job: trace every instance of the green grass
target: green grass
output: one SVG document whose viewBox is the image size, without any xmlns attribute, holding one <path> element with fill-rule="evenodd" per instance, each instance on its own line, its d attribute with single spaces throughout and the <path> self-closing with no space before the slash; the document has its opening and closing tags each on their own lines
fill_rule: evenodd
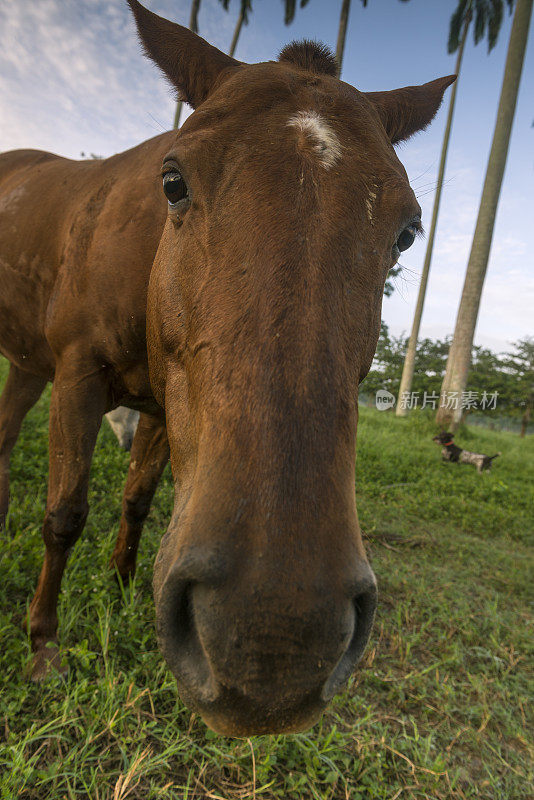
<svg viewBox="0 0 534 800">
<path fill-rule="evenodd" d="M 138 573 L 133 584 L 119 591 L 106 567 L 116 534 L 128 457 L 117 446 L 107 425 L 100 434 L 93 466 L 88 524 L 66 570 L 60 604 L 60 637 L 70 671 L 65 681 L 56 676 L 39 686 L 24 680 L 30 645 L 19 624 L 35 585 L 43 551 L 40 530 L 46 496 L 48 392 L 27 419 L 12 459 L 12 509 L 0 553 L 0 796 L 3 800 L 165 798 L 196 800 L 207 798 L 336 798 L 340 800 L 474 798 L 513 800 L 531 797 L 532 769 L 528 698 L 533 695 L 528 669 L 532 662 L 532 565 L 534 440 L 480 429 L 461 431 L 460 442 L 486 452 L 503 451 L 490 474 L 478 475 L 472 467 L 440 464 L 439 449 L 431 440 L 432 420 L 418 413 L 403 421 L 390 414 L 362 408 L 358 437 L 357 500 L 366 545 L 379 581 L 379 608 L 373 636 L 362 665 L 344 694 L 336 698 L 319 725 L 306 734 L 236 740 L 215 736 L 183 706 L 156 646 L 151 581 L 152 563 L 173 504 L 169 472 L 159 488 L 140 548 Z"/>
</svg>

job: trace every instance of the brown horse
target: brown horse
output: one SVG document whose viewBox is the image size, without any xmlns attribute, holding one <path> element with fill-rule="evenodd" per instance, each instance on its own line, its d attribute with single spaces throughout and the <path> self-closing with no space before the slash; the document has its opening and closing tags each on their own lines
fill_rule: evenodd
<svg viewBox="0 0 534 800">
<path fill-rule="evenodd" d="M 358 385 L 369 369 L 377 341 L 386 273 L 420 228 L 420 209 L 392 145 L 428 125 L 453 77 L 395 91 L 363 94 L 335 77 L 335 61 L 325 48 L 306 42 L 285 47 L 278 61 L 251 65 L 236 62 L 189 31 L 147 11 L 135 0 L 129 0 L 146 51 L 195 110 L 183 127 L 102 162 L 74 162 L 36 151 L 13 152 L 0 158 L 0 343 L 12 365 L 0 410 L 0 468 L 4 472 L 22 420 L 48 380 L 53 380 L 50 420 L 50 477 L 44 528 L 45 560 L 29 616 L 35 678 L 59 662 L 56 640 L 56 603 L 67 555 L 85 525 L 90 462 L 102 415 L 120 403 L 142 412 L 134 443 L 114 561 L 123 578 L 133 571 L 142 524 L 170 449 L 175 488 L 175 510 L 156 559 L 154 585 L 159 642 L 184 698 L 217 731 L 232 735 L 301 730 L 315 722 L 331 697 L 344 686 L 368 640 L 376 602 L 375 579 L 365 557 L 356 513 L 354 485 Z"/>
</svg>

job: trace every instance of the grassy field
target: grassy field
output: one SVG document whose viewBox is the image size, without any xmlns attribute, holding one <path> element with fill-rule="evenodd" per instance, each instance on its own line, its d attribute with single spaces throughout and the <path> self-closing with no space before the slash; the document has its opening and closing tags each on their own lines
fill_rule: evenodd
<svg viewBox="0 0 534 800">
<path fill-rule="evenodd" d="M 60 635 L 69 668 L 68 677 L 33 686 L 23 678 L 29 655 L 29 641 L 19 624 L 34 588 L 43 552 L 40 531 L 46 496 L 48 391 L 28 417 L 12 460 L 12 511 L 0 550 L 0 797 L 4 800 L 166 798 L 184 800 L 266 798 L 412 799 L 419 798 L 485 798 L 509 800 L 532 797 L 532 747 L 529 739 L 528 698 L 533 696 L 528 667 L 532 665 L 532 537 L 534 529 L 534 440 L 483 430 L 465 430 L 457 437 L 461 443 L 489 453 L 503 451 L 491 474 L 478 475 L 471 467 L 441 464 L 430 418 L 418 415 L 400 421 L 388 412 L 361 410 L 356 483 L 359 513 L 369 555 L 378 578 L 380 598 L 374 633 L 361 667 L 344 695 L 337 697 L 320 724 L 306 734 L 238 740 L 217 737 L 183 706 L 156 647 L 151 581 L 153 559 L 172 506 L 171 478 L 167 471 L 156 498 L 142 542 L 136 580 L 121 591 L 106 568 L 116 532 L 128 456 L 119 450 L 108 426 L 102 427 L 94 460 L 90 495 L 91 510 L 84 536 L 76 546 L 66 573 L 60 605 Z M 0 362 L 0 385 L 6 374 L 5 362 Z"/>
</svg>

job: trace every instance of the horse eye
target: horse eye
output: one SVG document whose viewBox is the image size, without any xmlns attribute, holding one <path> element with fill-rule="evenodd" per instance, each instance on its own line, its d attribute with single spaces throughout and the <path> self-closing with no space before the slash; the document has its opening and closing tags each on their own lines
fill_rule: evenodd
<svg viewBox="0 0 534 800">
<path fill-rule="evenodd" d="M 185 181 L 180 173 L 176 171 L 168 172 L 163 176 L 163 189 L 170 205 L 176 205 L 181 200 L 185 199 L 188 195 L 188 190 Z"/>
<path fill-rule="evenodd" d="M 402 252 L 406 250 L 411 247 L 415 239 L 417 232 L 415 225 L 411 225 L 404 229 L 400 235 L 397 240 L 396 245 L 399 251 Z"/>
</svg>

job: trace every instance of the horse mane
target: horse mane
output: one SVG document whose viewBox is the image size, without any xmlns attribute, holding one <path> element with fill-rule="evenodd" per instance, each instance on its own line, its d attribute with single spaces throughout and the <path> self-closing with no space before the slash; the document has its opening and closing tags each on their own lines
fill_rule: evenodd
<svg viewBox="0 0 534 800">
<path fill-rule="evenodd" d="M 312 40 L 305 39 L 300 41 L 294 41 L 285 46 L 281 51 L 278 58 L 278 62 L 288 62 L 308 71 L 318 74 L 325 74 L 336 77 L 338 73 L 338 65 L 335 57 L 329 48 L 320 42 Z"/>
</svg>

